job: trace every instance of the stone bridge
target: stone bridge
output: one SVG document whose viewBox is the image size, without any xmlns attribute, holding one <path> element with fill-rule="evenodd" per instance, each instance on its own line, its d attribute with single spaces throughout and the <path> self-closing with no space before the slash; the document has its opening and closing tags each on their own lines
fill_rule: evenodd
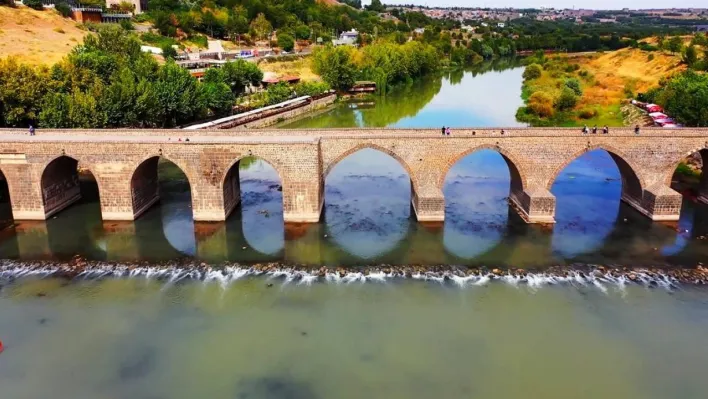
<svg viewBox="0 0 708 399">
<path fill-rule="evenodd" d="M 528 223 L 554 223 L 555 198 L 550 189 L 560 171 L 580 155 L 595 149 L 605 149 L 616 162 L 622 177 L 622 200 L 653 221 L 678 220 L 682 196 L 670 188 L 671 177 L 679 162 L 697 151 L 705 158 L 708 153 L 708 129 L 644 129 L 638 136 L 630 129 L 611 129 L 610 134 L 582 134 L 579 129 L 543 128 L 514 128 L 510 129 L 453 129 L 452 136 L 442 137 L 439 130 L 405 129 L 259 130 L 246 131 L 120 130 L 38 130 L 36 136 L 30 136 L 23 130 L 0 129 L 0 178 L 7 181 L 14 220 L 40 220 L 48 218 L 80 199 L 77 168 L 88 169 L 97 181 L 103 220 L 134 220 L 159 200 L 157 166 L 160 156 L 182 168 L 191 185 L 193 218 L 198 221 L 224 221 L 240 203 L 238 162 L 245 157 L 254 156 L 269 162 L 278 172 L 283 185 L 284 222 L 307 223 L 319 221 L 324 199 L 324 180 L 332 168 L 346 156 L 364 148 L 380 150 L 396 159 L 410 175 L 412 205 L 419 222 L 440 222 L 444 220 L 445 200 L 442 189 L 448 169 L 463 157 L 481 149 L 489 149 L 499 152 L 509 167 L 511 179 L 509 202 Z M 708 203 L 708 185 L 702 180 L 700 198 Z"/>
</svg>

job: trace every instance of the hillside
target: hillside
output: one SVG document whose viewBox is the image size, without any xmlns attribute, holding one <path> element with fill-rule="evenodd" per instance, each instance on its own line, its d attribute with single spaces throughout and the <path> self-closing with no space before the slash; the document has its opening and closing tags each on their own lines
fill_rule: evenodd
<svg viewBox="0 0 708 399">
<path fill-rule="evenodd" d="M 595 54 L 591 56 L 579 57 L 572 60 L 595 76 L 595 84 L 586 88 L 581 103 L 600 105 L 618 104 L 623 99 L 627 97 L 627 92 L 640 93 L 658 85 L 660 80 L 685 70 L 685 65 L 681 65 L 681 56 L 658 51 L 654 52 L 648 52 L 637 49 L 626 48 L 617 51 Z"/>
<path fill-rule="evenodd" d="M 53 10 L 38 11 L 22 6 L 14 8 L 6 7 L 0 7 L 0 57 L 15 56 L 23 62 L 34 64 L 54 64 L 67 54 L 76 45 L 81 42 L 87 32 L 78 28 L 75 21 L 62 17 Z"/>
</svg>

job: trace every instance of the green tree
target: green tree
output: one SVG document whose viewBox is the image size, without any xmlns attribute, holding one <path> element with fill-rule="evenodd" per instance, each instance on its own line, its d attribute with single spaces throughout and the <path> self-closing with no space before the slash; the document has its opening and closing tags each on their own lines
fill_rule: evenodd
<svg viewBox="0 0 708 399">
<path fill-rule="evenodd" d="M 663 91 L 657 95 L 657 102 L 663 105 L 666 111 L 680 122 L 688 126 L 696 126 L 703 127 L 708 126 L 708 95 L 708 75 L 704 74 L 699 74 L 689 70 L 670 80 Z"/>
<path fill-rule="evenodd" d="M 334 88 L 341 90 L 346 90 L 350 88 L 354 85 L 357 74 L 357 69 L 352 58 L 354 50 L 351 47 L 345 46 L 334 47 L 328 44 L 328 46 L 316 48 L 313 54 L 312 63 L 314 71 L 320 75 L 327 84 Z"/>
<path fill-rule="evenodd" d="M 366 7 L 367 10 L 377 12 L 385 12 L 385 7 L 380 0 L 372 0 L 370 5 Z"/>
<path fill-rule="evenodd" d="M 307 40 L 310 38 L 311 34 L 312 33 L 310 28 L 307 25 L 301 24 L 296 27 L 294 32 L 295 36 L 298 40 Z"/>
<path fill-rule="evenodd" d="M 536 64 L 529 64 L 525 69 L 523 73 L 523 76 L 524 80 L 531 80 L 536 79 L 540 77 L 542 73 L 542 69 L 540 65 Z"/>
<path fill-rule="evenodd" d="M 202 116 L 206 107 L 202 92 L 199 88 L 197 80 L 191 76 L 189 72 L 172 61 L 168 61 L 159 71 L 154 86 L 156 97 L 156 105 L 157 117 L 161 126 L 166 127 L 170 127 L 191 121 L 197 117 Z"/>
<path fill-rule="evenodd" d="M 266 105 L 273 105 L 287 100 L 292 95 L 293 91 L 287 83 L 281 82 L 280 83 L 274 84 L 269 85 L 266 91 Z"/>
<path fill-rule="evenodd" d="M 238 95 L 244 92 L 247 87 L 252 86 L 259 86 L 263 78 L 263 73 L 254 62 L 252 63 L 242 59 L 240 59 L 224 64 L 220 71 L 223 75 L 223 80 L 231 89 L 234 94 Z"/>
<path fill-rule="evenodd" d="M 13 58 L 8 58 L 0 61 L 0 125 L 11 126 L 26 126 L 37 119 L 40 113 L 43 96 L 52 88 L 47 68 L 33 68 L 24 64 L 20 64 Z"/>
<path fill-rule="evenodd" d="M 228 85 L 222 82 L 214 82 L 212 83 L 206 83 L 202 85 L 203 94 L 206 106 L 215 115 L 220 115 L 230 113 L 235 102 L 235 97 Z"/>
<path fill-rule="evenodd" d="M 679 36 L 674 36 L 669 39 L 667 44 L 666 45 L 666 49 L 673 53 L 680 53 L 683 47 L 683 41 L 681 37 Z"/>
<path fill-rule="evenodd" d="M 252 21 L 251 20 L 250 29 L 258 39 L 265 39 L 270 33 L 273 29 L 271 24 L 263 13 L 259 13 L 257 17 Z"/>
<path fill-rule="evenodd" d="M 248 32 L 249 26 L 246 11 L 243 6 L 239 6 L 232 10 L 229 14 L 226 26 L 226 30 L 228 35 L 231 40 L 234 40 L 240 43 L 242 35 Z"/>
<path fill-rule="evenodd" d="M 36 10 L 40 10 L 40 12 L 44 8 L 41 0 L 22 0 L 23 4 L 28 7 Z"/>
<path fill-rule="evenodd" d="M 685 48 L 682 58 L 682 61 L 690 68 L 691 68 L 696 64 L 697 60 L 697 52 L 695 46 L 691 45 L 690 45 Z"/>
<path fill-rule="evenodd" d="M 577 96 L 581 96 L 583 92 L 579 81 L 575 78 L 570 78 L 565 81 L 565 86 L 571 89 Z"/>
<path fill-rule="evenodd" d="M 70 6 L 65 2 L 59 2 L 55 4 L 55 8 L 63 17 L 67 18 L 71 16 L 72 15 L 72 11 Z"/>
<path fill-rule="evenodd" d="M 279 33 L 277 38 L 278 46 L 284 51 L 291 52 L 294 48 L 295 43 L 293 38 L 291 35 L 283 33 Z"/>
<path fill-rule="evenodd" d="M 569 110 L 575 107 L 578 101 L 578 98 L 572 89 L 568 87 L 564 87 L 561 92 L 560 96 L 556 100 L 554 105 L 558 110 L 562 111 Z"/>
</svg>

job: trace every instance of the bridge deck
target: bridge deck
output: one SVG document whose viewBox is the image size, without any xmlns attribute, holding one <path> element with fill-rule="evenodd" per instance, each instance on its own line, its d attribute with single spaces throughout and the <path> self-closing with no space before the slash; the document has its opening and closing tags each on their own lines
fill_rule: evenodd
<svg viewBox="0 0 708 399">
<path fill-rule="evenodd" d="M 91 142 L 148 142 L 175 141 L 189 137 L 190 142 L 209 143 L 221 143 L 238 142 L 249 143 L 258 142 L 267 143 L 317 139 L 324 138 L 442 138 L 459 137 L 472 138 L 555 137 L 616 137 L 620 136 L 631 137 L 708 137 L 708 128 L 687 128 L 675 129 L 653 128 L 642 128 L 640 134 L 636 135 L 633 128 L 611 128 L 609 134 L 583 134 L 580 128 L 453 128 L 450 136 L 442 136 L 439 129 L 358 128 L 328 129 L 280 129 L 198 130 L 190 131 L 175 129 L 36 129 L 36 136 L 29 136 L 26 129 L 0 129 L 0 142 L 15 142 L 19 140 L 29 140 Z"/>
</svg>

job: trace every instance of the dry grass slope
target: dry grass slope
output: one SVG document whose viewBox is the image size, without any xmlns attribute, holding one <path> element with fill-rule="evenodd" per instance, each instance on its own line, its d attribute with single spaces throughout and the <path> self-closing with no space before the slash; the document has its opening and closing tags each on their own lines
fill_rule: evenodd
<svg viewBox="0 0 708 399">
<path fill-rule="evenodd" d="M 73 20 L 62 17 L 53 10 L 38 11 L 22 6 L 14 8 L 0 7 L 0 58 L 13 56 L 26 63 L 51 65 L 61 60 L 75 46 L 80 43 L 87 32 L 78 28 Z"/>
</svg>

